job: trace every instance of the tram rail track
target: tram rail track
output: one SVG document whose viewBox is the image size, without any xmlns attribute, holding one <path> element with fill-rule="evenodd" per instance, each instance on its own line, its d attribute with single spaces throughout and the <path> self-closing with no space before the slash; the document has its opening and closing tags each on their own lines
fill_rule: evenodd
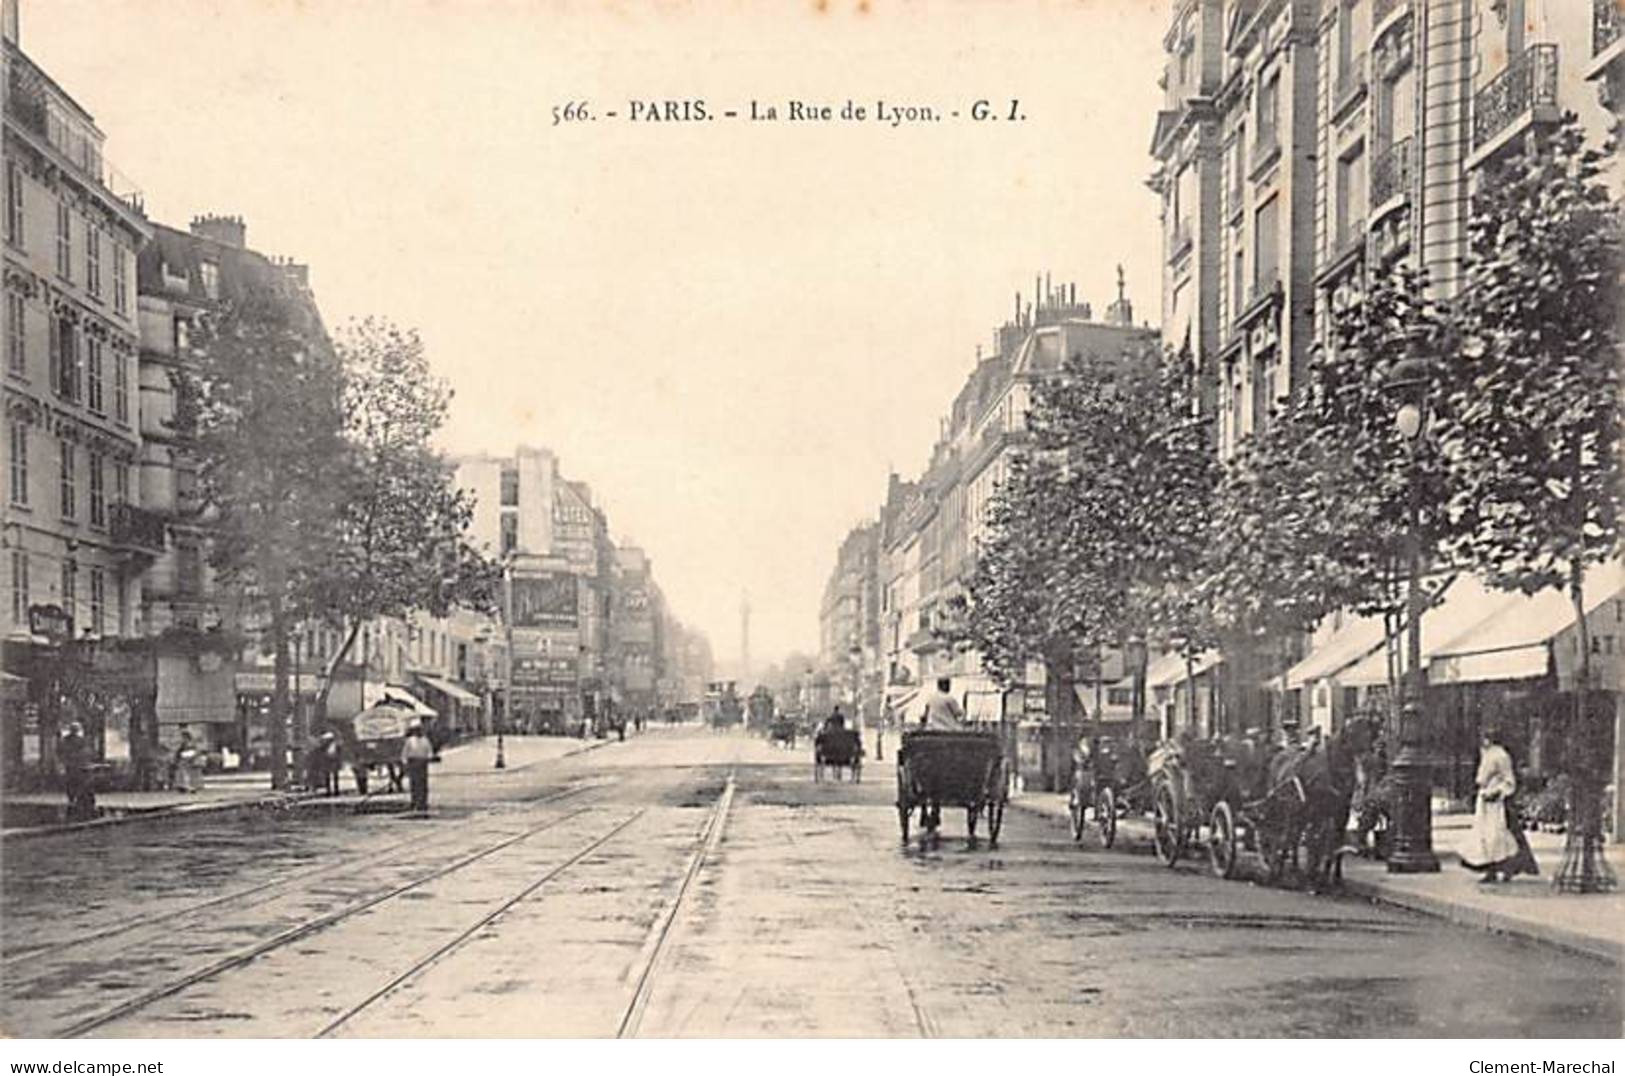
<svg viewBox="0 0 1625 1076">
<path fill-rule="evenodd" d="M 376 863 L 405 848 L 425 848 L 422 837 L 412 837 L 371 851 L 347 856 L 307 869 L 156 914 L 130 917 L 95 930 L 0 957 L 0 972 L 9 973 L 66 950 L 80 950 L 86 945 L 144 929 L 171 923 L 225 905 L 237 910 L 256 907 L 304 882 L 350 868 Z M 534 801 L 533 806 L 550 804 L 587 792 L 591 786 L 577 786 Z M 431 839 L 430 846 L 438 847 L 464 836 L 455 831 Z"/>
<path fill-rule="evenodd" d="M 688 865 L 677 892 L 666 909 L 654 933 L 654 944 L 637 977 L 634 993 L 623 1014 L 616 1032 L 616 1038 L 634 1038 L 638 1034 L 652 994 L 656 978 L 669 950 L 678 918 L 695 880 L 720 843 L 725 822 L 735 794 L 736 784 L 735 772 L 730 771 L 721 793 Z"/>
<path fill-rule="evenodd" d="M 288 928 L 260 941 L 227 954 L 189 972 L 55 1031 L 54 1038 L 78 1038 L 118 1021 L 199 984 L 351 918 L 386 902 L 418 889 L 539 834 L 555 828 L 587 812 L 590 807 L 581 807 L 511 835 L 409 880 Z"/>
</svg>

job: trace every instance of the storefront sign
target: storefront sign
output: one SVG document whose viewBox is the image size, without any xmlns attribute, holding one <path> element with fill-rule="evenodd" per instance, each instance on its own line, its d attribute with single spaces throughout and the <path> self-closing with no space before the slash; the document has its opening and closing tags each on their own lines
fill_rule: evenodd
<svg viewBox="0 0 1625 1076">
<path fill-rule="evenodd" d="M 57 643 L 73 638 L 73 618 L 59 606 L 54 605 L 31 605 L 28 610 L 29 625 L 31 634 L 45 637 Z"/>
<path fill-rule="evenodd" d="M 520 657 L 513 660 L 513 677 L 515 685 L 564 684 L 573 683 L 577 678 L 578 670 L 575 662 L 571 659 L 532 657 Z"/>
</svg>

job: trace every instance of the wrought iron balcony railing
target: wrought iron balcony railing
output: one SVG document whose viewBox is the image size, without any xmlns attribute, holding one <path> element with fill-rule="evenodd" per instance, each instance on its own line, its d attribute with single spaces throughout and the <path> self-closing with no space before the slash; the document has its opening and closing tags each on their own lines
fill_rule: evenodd
<svg viewBox="0 0 1625 1076">
<path fill-rule="evenodd" d="M 1373 206 L 1380 206 L 1395 198 L 1407 196 L 1412 182 L 1414 158 L 1414 138 L 1406 137 L 1393 143 L 1378 153 L 1372 163 L 1371 190 Z"/>
<path fill-rule="evenodd" d="M 165 521 L 160 514 L 130 504 L 116 503 L 109 506 L 110 535 L 114 544 L 127 548 L 154 554 L 161 553 L 166 547 Z"/>
<path fill-rule="evenodd" d="M 18 54 L 7 56 L 7 86 L 5 112 L 20 126 L 47 142 L 84 177 L 138 213 L 144 212 L 142 193 L 102 157 L 99 143 L 66 119 L 60 107 L 53 104 L 45 76 Z"/>
<path fill-rule="evenodd" d="M 1538 105 L 1556 106 L 1557 102 L 1558 50 L 1554 43 L 1530 45 L 1511 61 L 1505 69 L 1474 96 L 1473 147 L 1478 150 Z"/>
<path fill-rule="evenodd" d="M 1593 19 L 1592 52 L 1594 56 L 1600 54 L 1616 41 L 1625 27 L 1625 11 L 1622 11 L 1617 0 L 1593 0 Z"/>
</svg>

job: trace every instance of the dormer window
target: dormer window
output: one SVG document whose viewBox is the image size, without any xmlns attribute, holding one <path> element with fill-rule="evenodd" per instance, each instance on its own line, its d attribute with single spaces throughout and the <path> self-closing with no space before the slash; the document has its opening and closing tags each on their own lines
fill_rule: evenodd
<svg viewBox="0 0 1625 1076">
<path fill-rule="evenodd" d="M 219 271 L 217 263 L 202 261 L 199 266 L 201 282 L 205 295 L 211 299 L 219 299 Z"/>
</svg>

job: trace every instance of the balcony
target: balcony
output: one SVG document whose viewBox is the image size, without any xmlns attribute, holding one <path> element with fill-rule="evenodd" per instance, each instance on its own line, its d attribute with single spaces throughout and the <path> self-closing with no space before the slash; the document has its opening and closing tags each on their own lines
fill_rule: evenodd
<svg viewBox="0 0 1625 1076">
<path fill-rule="evenodd" d="M 1532 111 L 1543 107 L 1555 110 L 1557 105 L 1558 55 L 1556 44 L 1533 44 L 1512 60 L 1505 69 L 1475 95 L 1473 114 L 1473 147 L 1475 152 L 1483 148 Z"/>
<path fill-rule="evenodd" d="M 144 215 L 143 197 L 140 191 L 102 157 L 99 141 L 70 119 L 54 101 L 45 76 L 26 59 L 15 53 L 8 56 L 6 114 L 20 126 L 48 145 L 83 178 L 104 191 L 135 213 Z"/>
<path fill-rule="evenodd" d="M 1592 56 L 1600 55 L 1620 38 L 1622 28 L 1625 28 L 1625 11 L 1622 11 L 1617 0 L 1593 0 Z"/>
<path fill-rule="evenodd" d="M 166 546 L 166 534 L 164 517 L 156 513 L 130 504 L 116 503 L 109 506 L 110 535 L 114 544 L 126 549 L 155 556 L 163 552 Z"/>
<path fill-rule="evenodd" d="M 1379 151 L 1372 162 L 1371 185 L 1372 207 L 1379 207 L 1394 199 L 1407 199 L 1412 184 L 1414 161 L 1414 138 L 1406 137 Z"/>
</svg>

